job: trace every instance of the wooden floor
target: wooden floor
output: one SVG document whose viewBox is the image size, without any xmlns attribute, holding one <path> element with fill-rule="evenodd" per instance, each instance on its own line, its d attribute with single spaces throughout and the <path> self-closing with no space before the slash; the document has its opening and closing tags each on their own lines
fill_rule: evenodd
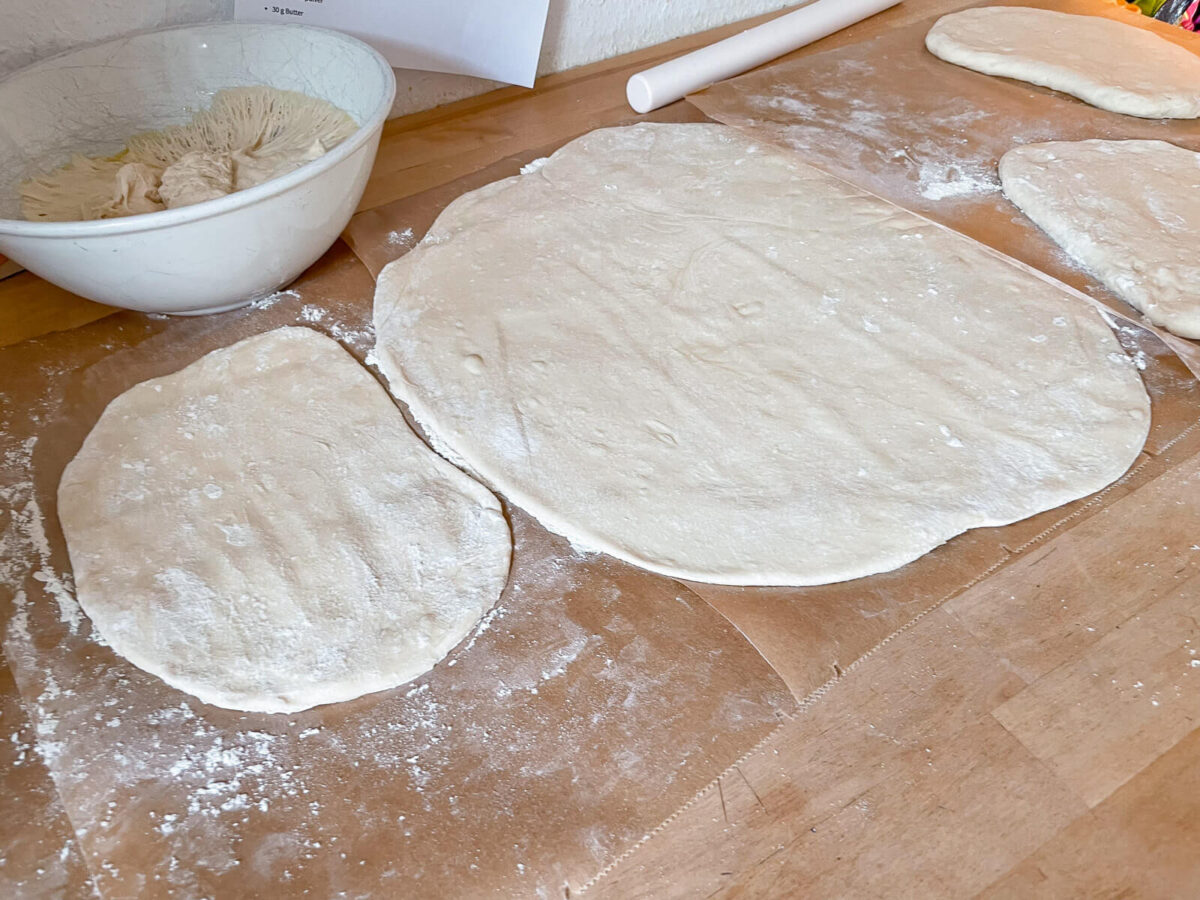
<svg viewBox="0 0 1200 900">
<path fill-rule="evenodd" d="M 855 665 L 829 690 L 588 888 L 589 897 L 1040 897 L 1183 898 L 1200 895 L 1200 457 L 1181 447 L 1178 464 L 922 618 Z M 444 184 L 515 154 L 631 117 L 622 97 L 629 72 L 738 28 L 729 28 L 545 79 L 533 93 L 511 88 L 389 123 L 362 210 Z M 109 312 L 24 274 L 0 282 L 0 345 L 83 324 Z M 863 38 L 962 4 L 908 0 L 903 5 L 818 45 L 817 50 Z M 3 677 L 3 725 L 16 717 L 12 680 Z M 35 867 L 37 846 L 22 848 L 22 865 Z"/>
</svg>

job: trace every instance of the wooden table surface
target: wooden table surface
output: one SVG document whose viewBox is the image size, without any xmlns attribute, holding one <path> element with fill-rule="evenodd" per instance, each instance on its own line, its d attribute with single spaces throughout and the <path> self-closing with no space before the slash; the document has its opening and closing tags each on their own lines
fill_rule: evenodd
<svg viewBox="0 0 1200 900">
<path fill-rule="evenodd" d="M 1200 441 L 1177 447 L 1178 465 L 917 621 L 854 666 L 816 703 L 630 852 L 587 890 L 589 896 L 616 897 L 1196 897 L 1200 886 L 1200 544 Z M 363 211 L 456 179 L 506 157 L 630 117 L 622 89 L 629 73 L 747 26 L 742 23 L 543 79 L 533 92 L 511 87 L 388 123 Z M 0 282 L 0 346 L 52 331 L 74 328 L 110 313 L 23 272 Z M 45 819 L 7 862 L 29 868 L 29 896 L 73 896 L 81 889 L 78 869 L 38 863 L 38 853 L 73 859 L 69 838 L 45 838 L 67 827 L 51 805 Z M 907 0 L 900 6 L 800 52 L 807 53 L 863 39 L 962 5 L 952 0 Z M 7 671 L 0 679 L 0 722 L 12 732 L 21 714 Z M 1190 531 L 1193 541 L 1163 541 L 1167 524 L 1173 534 Z"/>
</svg>

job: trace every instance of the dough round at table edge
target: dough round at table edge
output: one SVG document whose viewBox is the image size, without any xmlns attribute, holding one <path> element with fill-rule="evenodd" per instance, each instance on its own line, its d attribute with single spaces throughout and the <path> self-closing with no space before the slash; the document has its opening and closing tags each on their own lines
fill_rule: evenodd
<svg viewBox="0 0 1200 900">
<path fill-rule="evenodd" d="M 1022 145 L 1006 152 L 997 167 L 1004 195 L 1079 264 L 1152 323 L 1182 337 L 1200 340 L 1200 263 L 1196 261 L 1196 241 L 1200 235 L 1200 153 L 1158 140 L 1053 141 Z"/>
<path fill-rule="evenodd" d="M 1100 109 L 1135 117 L 1190 119 L 1200 117 L 1200 57 L 1149 30 L 1109 18 L 1017 6 L 973 7 L 940 17 L 925 36 L 926 49 L 940 59 L 990 76 L 1011 78 L 1066 93 Z M 1012 30 L 1006 40 L 1020 42 L 1033 35 L 1040 40 L 1044 30 L 1059 26 L 1076 31 L 1057 45 L 1036 48 L 1031 44 L 1025 57 L 1005 43 L 988 47 L 1006 27 Z M 1082 61 L 1069 56 L 1093 53 Z M 1166 77 L 1175 79 L 1169 87 L 1161 84 Z"/>
</svg>

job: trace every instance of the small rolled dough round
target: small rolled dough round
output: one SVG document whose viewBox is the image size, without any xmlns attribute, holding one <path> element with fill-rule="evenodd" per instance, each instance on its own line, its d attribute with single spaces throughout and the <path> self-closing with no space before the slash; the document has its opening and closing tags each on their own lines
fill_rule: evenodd
<svg viewBox="0 0 1200 900">
<path fill-rule="evenodd" d="M 426 672 L 463 638 L 499 596 L 506 578 L 512 544 L 496 497 L 430 451 L 409 428 L 387 394 L 337 343 L 306 328 L 281 328 L 209 354 L 175 374 L 140 383 L 111 402 L 64 473 L 57 500 L 81 605 L 110 647 L 136 665 L 208 703 L 241 711 L 290 712 L 390 688 Z"/>
<path fill-rule="evenodd" d="M 1030 144 L 1010 150 L 1000 159 L 999 172 L 1005 195 L 1076 260 L 1116 294 L 1139 310 L 1153 323 L 1187 338 L 1200 338 L 1200 154 L 1162 141 L 1136 140 L 1119 141 L 1089 140 Z"/>
<path fill-rule="evenodd" d="M 383 270 L 374 306 L 381 369 L 439 446 L 557 533 L 663 574 L 717 583 L 802 585 L 838 581 L 896 568 L 970 527 L 1008 523 L 1096 491 L 1124 474 L 1143 446 L 1150 406 L 1139 377 L 1098 313 L 1059 288 L 965 239 L 719 125 L 645 125 L 596 131 L 565 146 L 535 171 L 486 186 L 451 203 L 417 248 Z"/>
<path fill-rule="evenodd" d="M 1013 78 L 1068 93 L 1096 107 L 1123 114 L 1149 118 L 1200 118 L 1200 56 L 1146 29 L 1105 17 L 1069 14 L 1025 7 L 998 6 L 967 9 L 941 17 L 928 32 L 925 43 L 930 52 L 944 60 L 989 75 Z"/>
</svg>

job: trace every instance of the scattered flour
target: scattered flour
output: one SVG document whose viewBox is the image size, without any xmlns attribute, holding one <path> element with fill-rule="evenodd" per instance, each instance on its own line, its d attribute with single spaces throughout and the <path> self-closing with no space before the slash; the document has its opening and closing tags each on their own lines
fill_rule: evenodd
<svg viewBox="0 0 1200 900">
<path fill-rule="evenodd" d="M 72 634 L 77 633 L 85 620 L 75 596 L 71 576 L 65 572 L 61 574 L 52 566 L 50 545 L 47 538 L 41 509 L 33 496 L 33 480 L 13 482 L 0 490 L 0 504 L 10 510 L 10 522 L 0 538 L 0 576 L 15 577 L 15 568 L 23 548 L 37 559 L 38 564 L 32 575 L 54 599 L 58 607 L 60 621 L 67 625 Z M 37 438 L 31 437 L 6 454 L 5 466 L 20 466 L 29 471 Z"/>
<path fill-rule="evenodd" d="M 412 247 L 416 243 L 413 230 L 410 226 L 402 230 L 392 230 L 387 236 L 387 241 L 390 246 Z"/>
<path fill-rule="evenodd" d="M 977 164 L 964 164 L 956 161 L 934 160 L 925 160 L 920 164 L 919 173 L 920 196 L 933 200 L 941 200 L 997 192 L 1001 189 L 998 177 L 991 169 Z"/>
<path fill-rule="evenodd" d="M 646 782 L 667 788 L 693 750 L 681 749 L 668 763 L 653 751 L 700 685 L 728 661 L 717 657 L 702 635 L 665 634 L 647 640 L 621 613 L 632 605 L 599 559 L 570 555 L 564 544 L 531 546 L 530 525 L 515 527 L 520 558 L 507 594 L 442 666 L 406 689 L 288 717 L 232 713 L 203 706 L 126 663 L 92 637 L 74 595 L 60 538 L 38 500 L 44 478 L 34 479 L 36 441 L 0 433 L 0 594 L 12 607 L 3 647 L 33 722 L 26 735 L 13 739 L 19 764 L 41 759 L 49 768 L 86 858 L 106 860 L 91 871 L 104 895 L 212 896 L 215 884 L 283 884 L 336 874 L 321 892 L 401 896 L 414 878 L 435 879 L 435 841 L 449 833 L 466 849 L 479 820 L 498 816 L 517 831 L 532 808 L 540 818 L 566 815 L 557 802 L 567 782 L 583 797 L 635 791 Z M 735 699 L 738 716 L 721 707 L 722 733 L 762 727 L 790 705 L 790 698 L 751 688 Z M 365 351 L 374 342 L 371 327 L 341 319 L 335 308 L 297 303 L 295 317 Z M 43 370 L 47 388 L 36 416 L 53 420 L 73 369 L 58 365 Z M 510 867 L 540 878 L 554 866 L 524 842 L 512 851 Z M 634 825 L 619 821 L 590 826 L 610 850 L 637 838 Z M 596 755 L 596 733 L 615 730 L 629 737 L 619 757 Z M 687 663 L 661 667 L 657 639 L 686 649 Z M 129 833 L 138 834 L 140 866 L 114 848 Z M 477 850 L 463 849 L 458 874 L 487 868 Z M 247 316 L 300 293 L 287 290 L 242 312 Z M 356 844 L 360 838 L 385 851 L 366 855 Z M 358 823 L 358 835 L 345 835 L 347 820 Z M 545 702 L 557 693 L 565 707 Z M 578 828 L 563 817 L 562 830 Z"/>
<path fill-rule="evenodd" d="M 274 306 L 281 301 L 291 299 L 300 299 L 301 295 L 297 291 L 290 289 L 286 289 L 275 293 L 249 304 L 249 308 L 254 309 L 268 309 Z"/>
</svg>

